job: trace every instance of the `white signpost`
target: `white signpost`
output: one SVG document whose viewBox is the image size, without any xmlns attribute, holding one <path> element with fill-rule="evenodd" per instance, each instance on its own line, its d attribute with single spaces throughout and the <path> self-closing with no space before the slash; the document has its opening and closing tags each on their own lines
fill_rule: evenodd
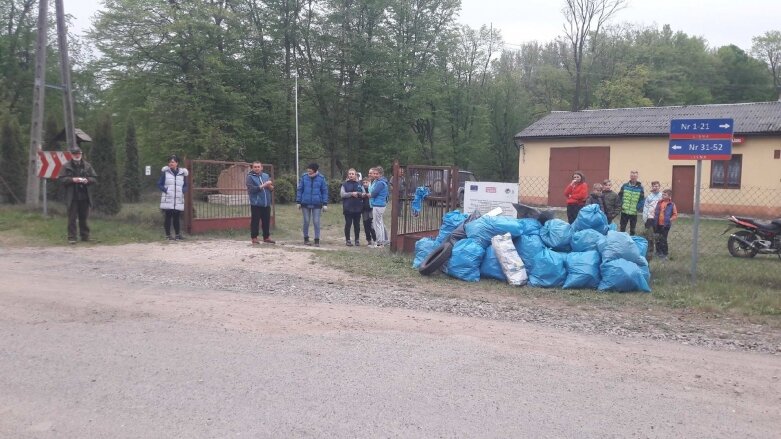
<svg viewBox="0 0 781 439">
<path fill-rule="evenodd" d="M 517 213 L 513 203 L 518 203 L 518 193 L 519 187 L 518 183 L 486 182 L 465 182 L 464 193 L 463 209 L 465 213 L 470 213 L 476 210 L 482 214 L 486 214 L 493 209 L 497 208 L 501 208 L 501 216 L 516 218 Z"/>
</svg>

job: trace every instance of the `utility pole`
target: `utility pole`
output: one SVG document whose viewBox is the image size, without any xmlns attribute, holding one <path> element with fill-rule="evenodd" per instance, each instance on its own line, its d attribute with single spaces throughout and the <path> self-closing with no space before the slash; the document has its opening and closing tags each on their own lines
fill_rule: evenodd
<svg viewBox="0 0 781 439">
<path fill-rule="evenodd" d="M 31 140 L 28 157 L 28 173 L 26 197 L 26 206 L 38 206 L 40 194 L 40 180 L 37 175 L 38 152 L 42 149 L 42 126 L 45 95 L 44 91 L 45 83 L 46 52 L 48 5 L 48 0 L 39 0 L 39 12 L 37 24 L 36 58 L 35 69 L 31 126 Z"/>
<path fill-rule="evenodd" d="M 67 37 L 67 30 L 64 17 L 64 11 L 63 0 L 55 0 L 58 41 L 58 46 L 60 54 L 60 69 L 63 92 L 63 101 L 66 138 L 67 147 L 77 146 L 75 131 L 74 114 L 74 110 L 71 86 L 70 67 Z M 39 0 L 43 2 L 48 0 Z"/>
<path fill-rule="evenodd" d="M 26 205 L 31 206 L 38 206 L 39 202 L 41 185 L 37 173 L 38 152 L 42 150 L 42 129 L 45 95 L 44 91 L 45 85 L 46 57 L 48 17 L 48 0 L 39 0 L 39 13 L 37 25 L 36 59 L 33 98 L 33 112 L 31 122 L 31 142 L 29 152 L 28 177 L 26 196 Z M 63 0 L 55 0 L 57 33 L 58 33 L 58 47 L 60 58 L 61 87 L 55 87 L 63 90 L 63 104 L 66 139 L 67 147 L 77 146 L 75 131 L 74 110 L 71 86 L 70 67 L 67 38 L 67 29 L 65 24 Z"/>
</svg>

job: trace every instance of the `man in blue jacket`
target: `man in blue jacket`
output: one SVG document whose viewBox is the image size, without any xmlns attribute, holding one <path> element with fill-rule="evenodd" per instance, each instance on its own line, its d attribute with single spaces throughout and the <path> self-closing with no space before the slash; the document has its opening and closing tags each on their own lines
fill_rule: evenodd
<svg viewBox="0 0 781 439">
<path fill-rule="evenodd" d="M 303 228 L 304 244 L 311 245 L 309 238 L 309 224 L 311 218 L 314 229 L 314 246 L 320 247 L 320 222 L 321 212 L 327 210 L 328 196 L 328 185 L 324 176 L 318 172 L 320 166 L 316 163 L 311 163 L 307 166 L 306 173 L 302 175 L 297 187 L 296 201 L 298 209 L 302 210 L 303 214 Z"/>
<path fill-rule="evenodd" d="M 263 243 L 273 244 L 276 242 L 270 238 L 270 216 L 272 201 L 272 197 L 273 183 L 268 174 L 263 172 L 262 163 L 259 161 L 254 161 L 246 179 L 246 184 L 251 210 L 251 219 L 250 224 L 252 244 L 259 244 L 258 236 L 259 234 L 259 223 L 262 223 Z"/>
<path fill-rule="evenodd" d="M 385 228 L 383 216 L 386 206 L 389 193 L 389 187 L 387 179 L 384 176 L 384 170 L 380 165 L 369 170 L 369 175 L 372 182 L 370 185 L 370 203 L 372 207 L 373 219 L 373 226 L 376 236 L 376 247 L 381 247 L 388 244 L 388 239 Z"/>
</svg>

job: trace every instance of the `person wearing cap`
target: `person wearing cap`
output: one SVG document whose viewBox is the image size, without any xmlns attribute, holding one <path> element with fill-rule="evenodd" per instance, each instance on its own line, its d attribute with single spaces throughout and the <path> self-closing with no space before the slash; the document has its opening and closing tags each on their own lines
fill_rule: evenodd
<svg viewBox="0 0 781 439">
<path fill-rule="evenodd" d="M 78 146 L 74 146 L 69 149 L 72 158 L 63 165 L 58 175 L 58 181 L 65 188 L 65 202 L 68 213 L 68 222 L 67 226 L 68 242 L 75 245 L 77 241 L 77 221 L 79 235 L 82 241 L 90 241 L 90 229 L 88 223 L 89 212 L 93 201 L 92 186 L 97 183 L 97 175 L 91 165 L 83 159 L 83 152 Z"/>
<path fill-rule="evenodd" d="M 309 238 L 309 225 L 311 219 L 314 230 L 314 246 L 320 247 L 320 222 L 321 212 L 327 210 L 328 196 L 328 185 L 324 176 L 318 172 L 320 166 L 316 163 L 310 163 L 307 167 L 305 174 L 301 176 L 297 187 L 296 198 L 297 208 L 303 211 L 303 230 L 304 244 L 311 245 Z"/>
<path fill-rule="evenodd" d="M 164 229 L 167 240 L 183 240 L 180 229 L 180 216 L 184 209 L 184 195 L 187 190 L 187 177 L 189 174 L 187 169 L 179 167 L 180 159 L 175 155 L 171 155 L 168 159 L 167 165 L 163 167 L 157 185 L 161 192 L 160 208 L 164 214 Z M 171 228 L 172 224 L 175 232 L 175 237 L 171 237 Z"/>
</svg>

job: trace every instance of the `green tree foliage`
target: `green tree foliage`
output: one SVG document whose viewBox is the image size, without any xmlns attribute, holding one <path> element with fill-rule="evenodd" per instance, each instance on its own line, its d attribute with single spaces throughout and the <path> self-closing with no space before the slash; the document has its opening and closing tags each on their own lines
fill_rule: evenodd
<svg viewBox="0 0 781 439">
<path fill-rule="evenodd" d="M 31 95 L 32 86 L 20 87 L 22 83 L 32 84 L 32 79 L 34 59 L 35 33 L 37 18 L 37 0 L 4 0 L 0 5 L 0 100 L 2 104 L 1 108 L 13 114 L 18 114 L 30 108 L 29 99 Z"/>
<path fill-rule="evenodd" d="M 20 128 L 18 123 L 13 116 L 5 116 L 0 123 L 0 191 L 10 203 L 25 202 L 27 171 L 25 156 L 26 151 L 21 142 L 20 135 Z"/>
<path fill-rule="evenodd" d="M 110 114 L 104 113 L 99 118 L 95 131 L 94 141 L 91 150 L 92 156 L 90 161 L 98 176 L 98 182 L 93 191 L 95 209 L 109 215 L 116 215 L 121 209 L 121 203 L 115 146 L 114 145 L 112 122 Z"/>
<path fill-rule="evenodd" d="M 720 74 L 718 76 L 719 80 L 714 86 L 713 94 L 718 97 L 718 103 L 739 102 L 751 102 L 772 100 L 775 94 L 772 76 L 765 66 L 763 62 L 752 58 L 737 46 L 731 45 L 719 48 L 715 53 L 719 63 L 717 68 Z"/>
<path fill-rule="evenodd" d="M 61 150 L 60 144 L 61 143 L 55 140 L 60 132 L 60 130 L 56 116 L 51 113 L 47 115 L 45 123 L 45 127 L 43 131 L 43 143 L 44 145 L 43 149 L 50 150 L 54 151 Z"/>
<path fill-rule="evenodd" d="M 645 96 L 644 92 L 649 80 L 649 73 L 647 68 L 641 65 L 636 67 L 630 72 L 621 75 L 617 75 L 615 79 L 603 81 L 598 89 L 595 93 L 595 106 L 598 108 L 622 108 L 652 106 L 652 101 Z"/>
<path fill-rule="evenodd" d="M 755 38 L 750 56 L 734 47 L 710 48 L 705 40 L 668 27 L 611 26 L 612 14 L 626 3 L 622 0 L 565 1 L 564 33 L 557 39 L 504 47 L 499 33 L 488 27 L 474 29 L 458 24 L 459 0 L 287 0 L 243 0 L 196 2 L 144 0 L 106 0 L 87 38 L 98 48 L 93 59 L 78 38 L 71 38 L 77 126 L 93 126 L 103 108 L 113 108 L 118 121 L 134 117 L 139 161 L 155 163 L 173 152 L 189 158 L 272 162 L 281 174 L 296 170 L 294 82 L 298 82 L 300 165 L 316 160 L 332 179 L 352 166 L 364 172 L 372 165 L 389 166 L 394 158 L 405 164 L 455 165 L 475 171 L 482 179 L 515 180 L 518 153 L 511 136 L 550 111 L 590 108 L 719 103 L 774 99 L 778 78 L 779 33 L 773 30 Z M 36 11 L 34 0 L 8 0 L 0 5 L 0 106 L 20 120 L 22 133 L 29 132 Z M 57 84 L 59 67 L 54 44 L 49 45 L 46 82 Z M 59 93 L 47 92 L 46 115 L 62 114 Z"/>
<path fill-rule="evenodd" d="M 754 57 L 765 62 L 772 75 L 774 86 L 777 91 L 781 90 L 781 31 L 769 31 L 764 34 L 753 38 L 751 52 Z"/>
<path fill-rule="evenodd" d="M 136 130 L 134 121 L 131 117 L 127 122 L 126 128 L 125 145 L 125 159 L 123 184 L 122 188 L 125 202 L 138 202 L 140 198 L 141 186 L 140 168 L 139 164 L 138 149 L 136 137 Z"/>
</svg>

